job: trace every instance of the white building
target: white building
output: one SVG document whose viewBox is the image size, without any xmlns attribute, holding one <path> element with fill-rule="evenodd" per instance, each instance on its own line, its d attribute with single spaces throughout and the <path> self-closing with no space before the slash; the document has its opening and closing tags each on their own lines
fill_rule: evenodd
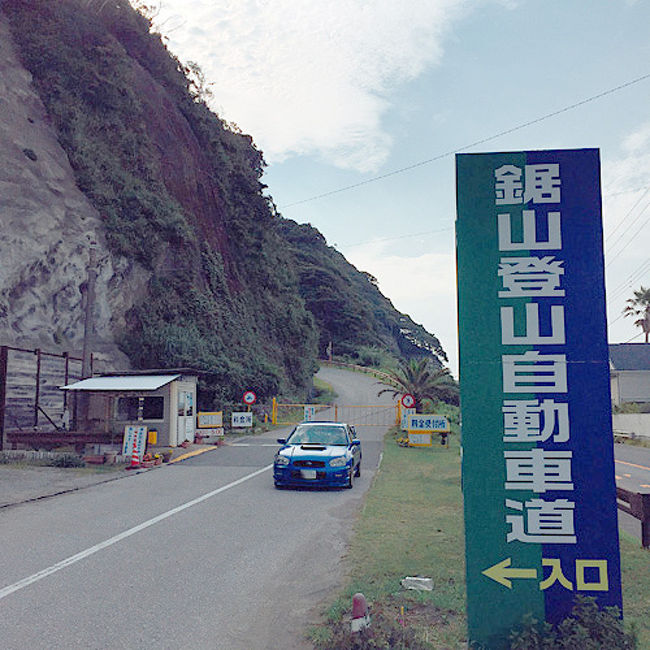
<svg viewBox="0 0 650 650">
<path fill-rule="evenodd" d="M 619 406 L 623 404 L 632 402 L 641 403 L 650 403 L 650 344 L 642 343 L 625 343 L 609 345 L 610 371 L 612 401 L 615 406 Z"/>
<path fill-rule="evenodd" d="M 156 431 L 148 437 L 151 445 L 176 447 L 186 441 L 193 441 L 195 436 L 196 401 L 197 395 L 197 376 L 190 371 L 152 370 L 146 372 L 92 377 L 61 387 L 65 391 L 88 395 L 88 422 L 86 426 L 93 430 L 102 431 L 121 442 L 126 426 L 145 426 L 149 432 Z"/>
</svg>

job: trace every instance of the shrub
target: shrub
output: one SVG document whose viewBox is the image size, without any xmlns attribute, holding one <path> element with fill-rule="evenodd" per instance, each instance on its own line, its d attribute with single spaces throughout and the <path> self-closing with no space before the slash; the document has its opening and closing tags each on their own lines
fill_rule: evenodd
<svg viewBox="0 0 650 650">
<path fill-rule="evenodd" d="M 558 624 L 540 623 L 531 619 L 521 628 L 512 632 L 510 636 L 510 650 L 603 650 L 633 650 L 636 646 L 636 636 L 634 632 L 626 633 L 618 609 L 614 607 L 599 609 L 594 598 L 577 596 L 571 614 Z"/>
</svg>

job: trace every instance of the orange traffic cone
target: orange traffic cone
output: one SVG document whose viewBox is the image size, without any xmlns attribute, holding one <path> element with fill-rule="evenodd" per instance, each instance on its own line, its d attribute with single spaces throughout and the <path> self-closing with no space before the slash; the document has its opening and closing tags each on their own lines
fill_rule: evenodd
<svg viewBox="0 0 650 650">
<path fill-rule="evenodd" d="M 136 469 L 140 467 L 140 463 L 139 456 L 137 448 L 137 434 L 134 433 L 132 453 L 131 464 L 127 469 Z"/>
</svg>

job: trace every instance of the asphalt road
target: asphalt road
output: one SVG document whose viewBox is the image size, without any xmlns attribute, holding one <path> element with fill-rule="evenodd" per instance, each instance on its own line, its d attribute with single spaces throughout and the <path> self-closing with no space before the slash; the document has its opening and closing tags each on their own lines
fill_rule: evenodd
<svg viewBox="0 0 650 650">
<path fill-rule="evenodd" d="M 353 490 L 275 490 L 270 467 L 281 431 L 248 438 L 169 467 L 0 511 L 0 646 L 5 649 L 138 648 L 300 649 L 310 647 L 301 636 L 306 626 L 315 620 L 318 605 L 331 596 L 343 578 L 342 558 L 354 521 L 378 464 L 385 427 L 357 425 L 357 433 L 363 444 L 363 470 Z M 362 375 L 325 368 L 322 375 L 337 386 L 340 404 L 378 404 L 376 381 Z"/>
<path fill-rule="evenodd" d="M 357 514 L 379 461 L 384 427 L 364 425 L 369 408 L 347 409 L 356 424 L 364 455 L 362 475 L 352 490 L 274 490 L 270 467 L 282 430 L 256 437 L 249 437 L 178 464 L 47 499 L 0 510 L 0 646 L 4 649 L 135 648 L 298 649 L 310 647 L 301 634 L 343 579 L 342 558 Z M 391 402 L 388 397 L 377 398 L 378 383 L 366 376 L 325 368 L 320 375 L 337 386 L 339 407 Z M 650 485 L 650 449 L 615 445 L 618 484 L 634 489 Z M 622 522 L 632 532 L 638 521 Z"/>
</svg>

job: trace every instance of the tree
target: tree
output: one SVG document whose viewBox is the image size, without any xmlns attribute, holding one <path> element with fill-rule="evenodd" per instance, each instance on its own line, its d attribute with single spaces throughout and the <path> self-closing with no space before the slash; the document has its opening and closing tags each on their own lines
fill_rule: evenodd
<svg viewBox="0 0 650 650">
<path fill-rule="evenodd" d="M 395 397 L 407 393 L 412 394 L 415 399 L 416 412 L 421 412 L 423 400 L 441 401 L 456 405 L 459 403 L 459 391 L 457 382 L 453 378 L 448 368 L 444 367 L 439 368 L 433 367 L 427 358 L 418 358 L 400 362 L 399 367 L 387 372 L 388 377 L 380 383 L 389 386 L 379 391 L 378 396 L 388 392 Z"/>
<path fill-rule="evenodd" d="M 642 285 L 639 290 L 634 291 L 634 298 L 627 299 L 627 305 L 623 310 L 623 316 L 633 316 L 638 317 L 634 324 L 635 326 L 640 327 L 645 335 L 645 343 L 649 343 L 650 327 L 650 288 L 644 288 Z"/>
</svg>

